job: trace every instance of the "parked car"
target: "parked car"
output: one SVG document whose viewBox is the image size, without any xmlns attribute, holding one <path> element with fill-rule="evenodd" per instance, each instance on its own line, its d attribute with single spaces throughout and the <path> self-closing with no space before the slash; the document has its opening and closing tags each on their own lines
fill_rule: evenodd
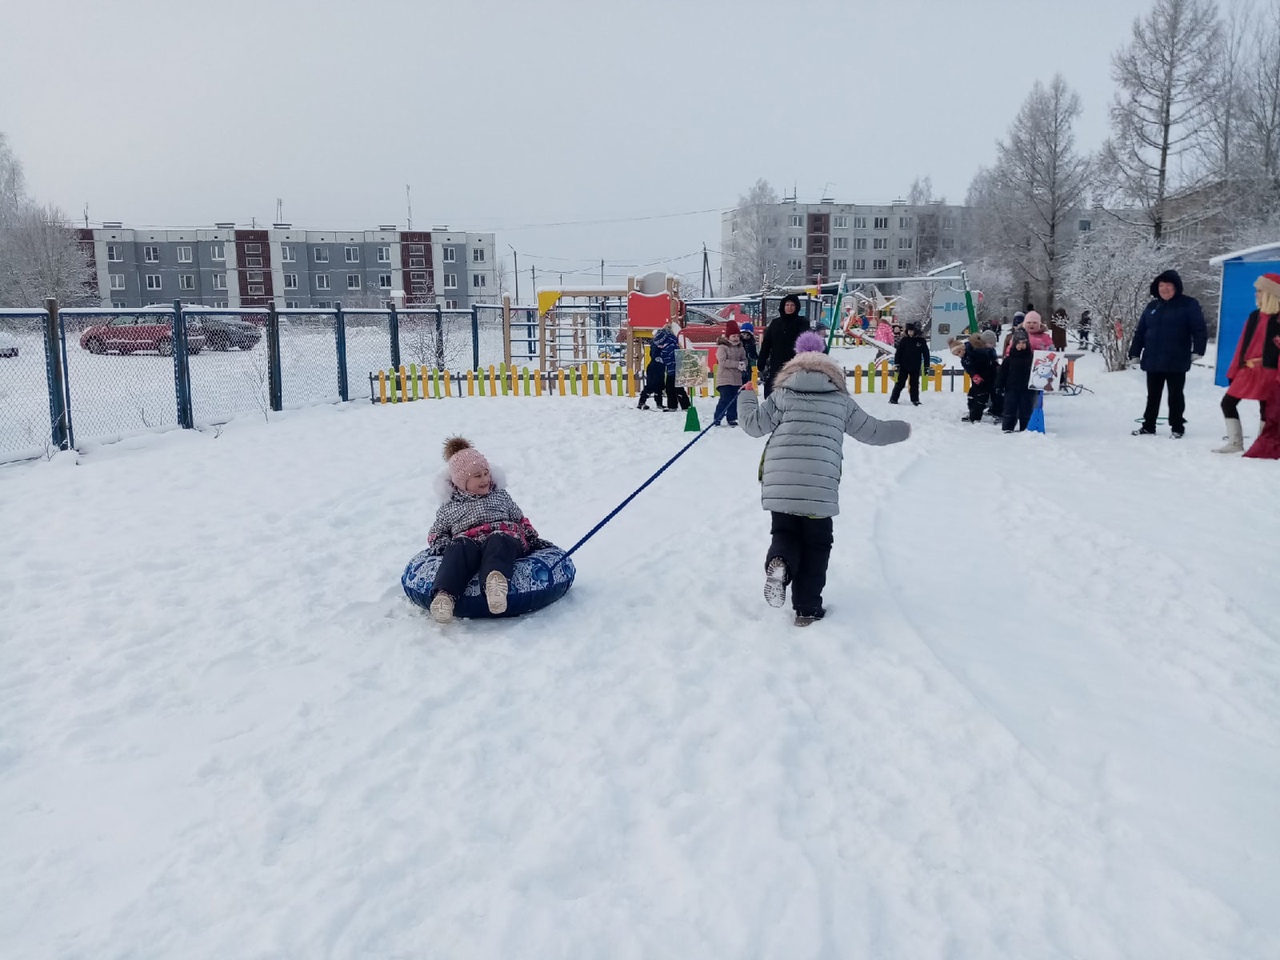
<svg viewBox="0 0 1280 960">
<path fill-rule="evenodd" d="M 199 315 L 196 322 L 205 340 L 206 345 L 212 350 L 226 351 L 232 349 L 249 350 L 258 344 L 262 337 L 262 331 L 257 325 L 235 316 L 221 315 Z"/>
<path fill-rule="evenodd" d="M 152 315 L 144 313 L 113 316 L 107 322 L 89 327 L 81 334 L 80 343 L 82 348 L 96 354 L 115 352 L 125 354 L 143 351 L 155 351 L 164 356 L 172 356 L 173 349 L 172 312 L 163 314 L 157 311 Z M 205 336 L 197 329 L 188 329 L 187 341 L 189 353 L 198 354 L 206 344 Z"/>
<path fill-rule="evenodd" d="M 19 345 L 18 341 L 8 334 L 0 331 L 0 358 L 16 358 L 19 354 Z"/>
</svg>

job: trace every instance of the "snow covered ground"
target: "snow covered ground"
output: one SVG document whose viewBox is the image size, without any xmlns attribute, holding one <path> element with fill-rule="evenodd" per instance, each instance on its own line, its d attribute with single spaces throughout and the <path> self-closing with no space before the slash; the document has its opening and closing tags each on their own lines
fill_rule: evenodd
<svg viewBox="0 0 1280 960">
<path fill-rule="evenodd" d="M 510 474 L 512 493 L 544 534 L 567 547 L 687 441 L 682 419 L 609 398 L 477 398 L 382 407 L 359 403 L 245 417 L 217 431 L 157 433 L 0 470 L 0 949 L 5 958 L 336 958 L 507 957 L 1280 958 L 1280 597 L 1276 596 L 1277 464 L 1211 455 L 1221 429 L 1209 370 L 1193 370 L 1187 439 L 1129 437 L 1143 395 L 1139 373 L 1103 375 L 1086 363 L 1078 377 L 1097 393 L 1048 399 L 1046 437 L 960 423 L 961 394 L 927 394 L 920 409 L 862 396 L 870 412 L 912 420 L 911 441 L 881 450 L 849 443 L 824 621 L 802 631 L 760 598 L 768 524 L 755 479 L 762 443 L 727 429 L 713 431 L 577 554 L 578 582 L 562 602 L 525 620 L 436 625 L 402 596 L 398 575 L 425 538 L 441 438 L 462 430 Z"/>
</svg>

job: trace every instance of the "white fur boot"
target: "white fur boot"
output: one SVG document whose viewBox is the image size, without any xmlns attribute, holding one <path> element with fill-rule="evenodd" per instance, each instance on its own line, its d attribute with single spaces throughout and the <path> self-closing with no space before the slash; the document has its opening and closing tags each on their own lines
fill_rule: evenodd
<svg viewBox="0 0 1280 960">
<path fill-rule="evenodd" d="M 1223 454 L 1241 453 L 1244 449 L 1242 425 L 1240 419 L 1226 419 L 1225 423 L 1226 429 L 1226 445 L 1216 449 L 1212 452 Z"/>
</svg>

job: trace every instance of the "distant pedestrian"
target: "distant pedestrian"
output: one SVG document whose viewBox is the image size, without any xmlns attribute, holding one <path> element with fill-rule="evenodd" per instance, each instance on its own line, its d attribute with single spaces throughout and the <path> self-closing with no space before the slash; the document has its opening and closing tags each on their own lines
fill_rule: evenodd
<svg viewBox="0 0 1280 960">
<path fill-rule="evenodd" d="M 930 359 L 929 346 L 919 334 L 916 322 L 906 324 L 904 337 L 895 352 L 895 364 L 897 368 L 897 379 L 889 401 L 892 405 L 898 403 L 904 386 L 909 386 L 909 395 L 913 405 L 920 405 L 920 386 L 923 369 Z"/>
<path fill-rule="evenodd" d="M 1185 430 L 1185 379 L 1192 362 L 1204 356 L 1207 342 L 1206 324 L 1198 300 L 1184 294 L 1181 278 L 1175 270 L 1166 270 L 1153 280 L 1150 291 L 1153 298 L 1140 317 L 1129 351 L 1130 358 L 1139 359 L 1147 380 L 1147 401 L 1141 426 L 1132 435 L 1154 435 L 1163 393 L 1167 386 L 1169 419 L 1172 438 L 1182 438 Z"/>
<path fill-rule="evenodd" d="M 764 395 L 768 397 L 773 387 L 773 381 L 778 371 L 796 355 L 795 344 L 800 334 L 809 330 L 809 322 L 800 312 L 800 300 L 795 294 L 787 294 L 779 304 L 779 315 L 772 320 L 765 331 L 759 348 L 758 359 L 761 375 L 764 379 Z"/>
<path fill-rule="evenodd" d="M 998 381 L 1003 394 L 1003 433 L 1026 430 L 1033 410 L 1037 392 L 1029 387 L 1034 352 L 1030 345 L 1030 336 L 1025 328 L 1016 328 L 1010 338 L 1011 350 L 999 369 Z"/>
<path fill-rule="evenodd" d="M 738 425 L 736 397 L 744 382 L 747 365 L 746 351 L 742 346 L 738 324 L 732 320 L 726 323 L 725 333 L 717 339 L 715 385 L 719 399 L 713 417 L 713 424 L 717 426 L 726 419 L 730 427 Z"/>
</svg>

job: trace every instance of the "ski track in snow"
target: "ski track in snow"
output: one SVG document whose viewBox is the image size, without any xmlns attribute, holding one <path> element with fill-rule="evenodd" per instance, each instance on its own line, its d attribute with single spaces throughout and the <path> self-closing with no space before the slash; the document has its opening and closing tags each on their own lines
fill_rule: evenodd
<svg viewBox="0 0 1280 960">
<path fill-rule="evenodd" d="M 687 440 L 680 415 L 644 414 L 608 398 L 481 399 L 377 408 L 357 404 L 232 423 L 221 436 L 181 431 L 0 470 L 0 606 L 0 941 L 24 958 L 543 956 L 1280 958 L 1280 927 L 1266 899 L 1280 880 L 1280 672 L 1268 565 L 1280 524 L 1251 505 L 1268 502 L 1275 465 L 1210 457 L 1194 427 L 1217 400 L 1211 385 L 1192 383 L 1193 432 L 1180 444 L 1131 438 L 1116 409 L 1135 404 L 1136 377 L 1097 378 L 1098 397 L 1050 399 L 1047 438 L 960 424 L 961 394 L 926 394 L 923 408 L 889 407 L 880 394 L 860 398 L 873 414 L 913 420 L 912 441 L 880 450 L 848 442 L 825 620 L 802 631 L 760 598 L 768 526 L 755 478 L 763 441 L 714 430 L 576 555 L 578 581 L 563 601 L 528 619 L 438 626 L 403 597 L 398 576 L 426 535 L 441 438 L 461 430 L 508 472 L 512 493 L 543 534 L 568 547 Z"/>
</svg>

